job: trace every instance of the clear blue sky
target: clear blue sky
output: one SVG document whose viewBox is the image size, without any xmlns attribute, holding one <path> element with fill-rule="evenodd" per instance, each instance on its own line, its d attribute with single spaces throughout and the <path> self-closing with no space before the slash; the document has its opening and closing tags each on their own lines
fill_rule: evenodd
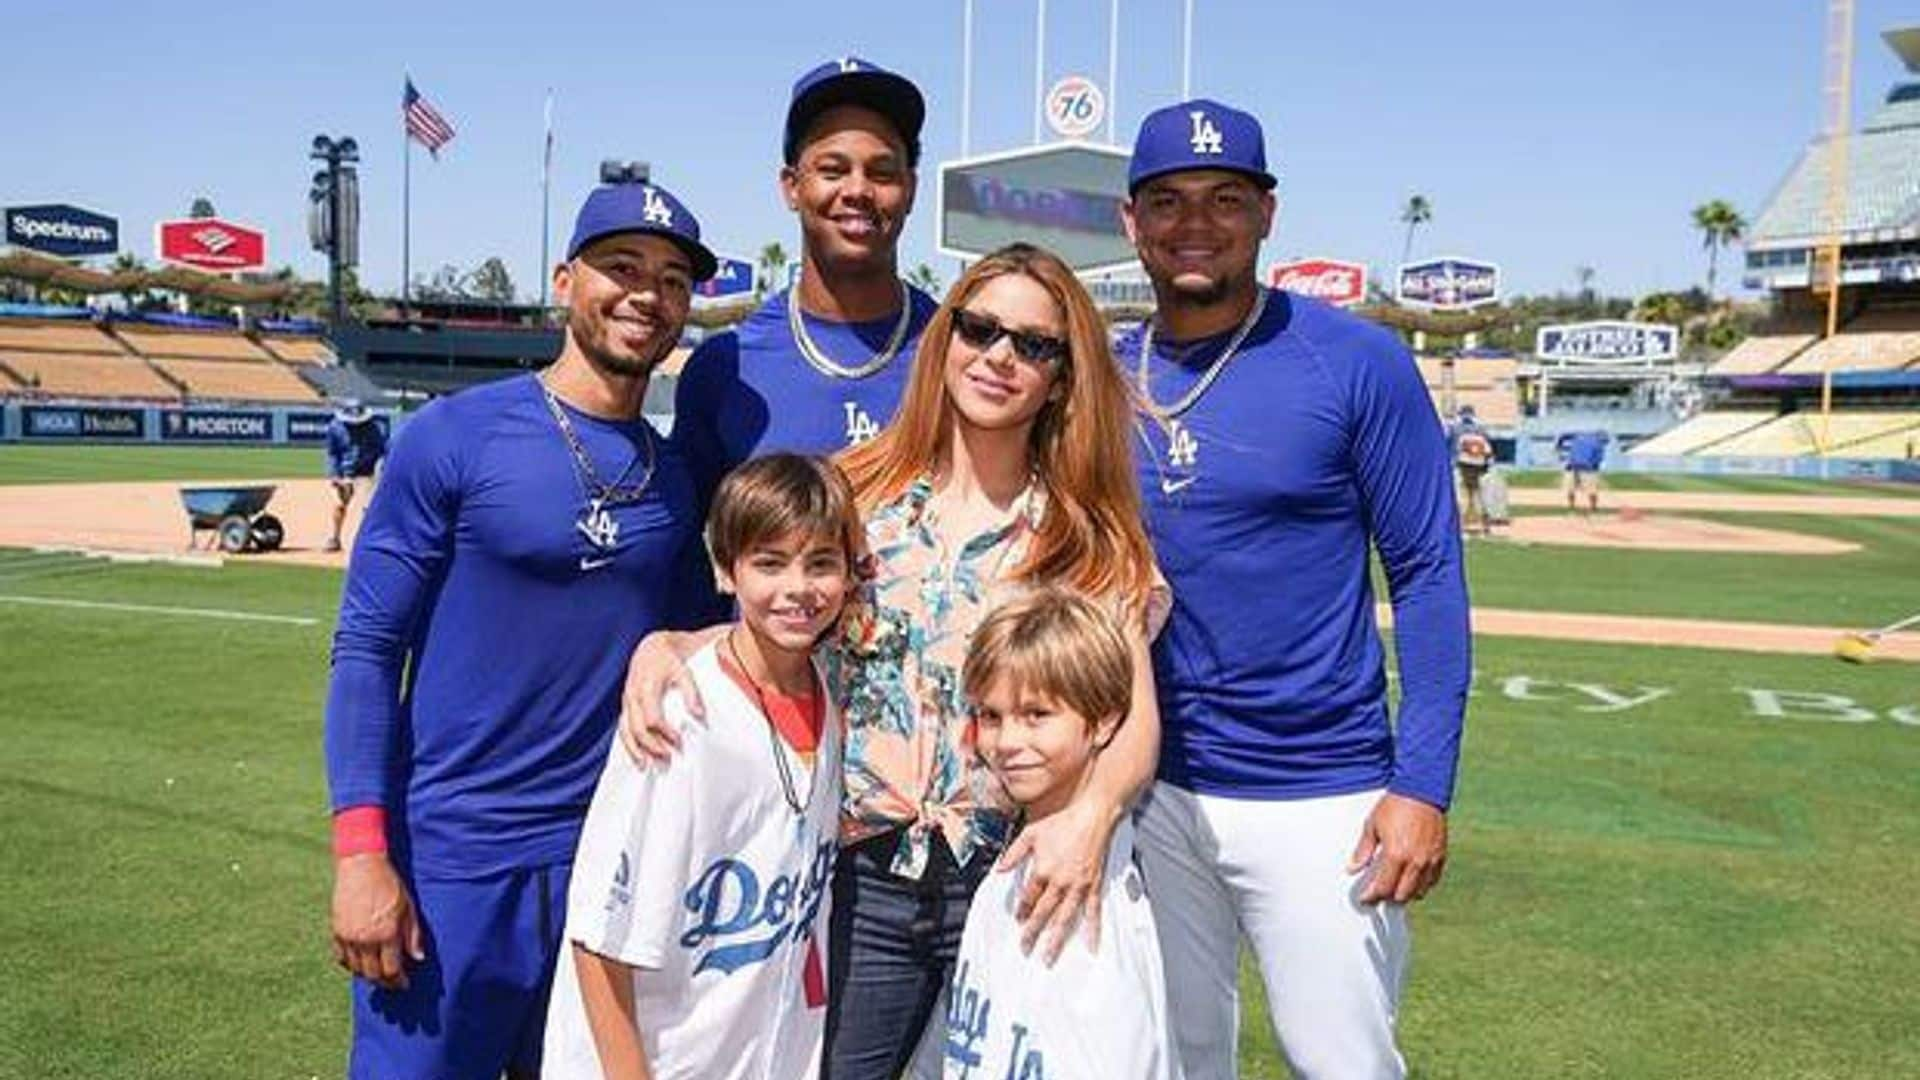
<svg viewBox="0 0 1920 1080">
<path fill-rule="evenodd" d="M 792 78 L 815 62 L 853 52 L 911 75 L 929 98 L 928 163 L 959 152 L 961 0 L 567 4 L 271 2 L 92 3 L 79 18 L 47 3 L 8 13 L 0 27 L 0 95 L 8 104 L 0 150 L 0 202 L 69 201 L 119 216 L 125 248 L 152 257 L 152 224 L 205 193 L 223 215 L 267 229 L 270 260 L 319 277 L 325 265 L 305 244 L 306 151 L 314 133 L 353 134 L 363 149 L 363 278 L 383 292 L 399 284 L 402 139 L 397 105 L 406 71 L 460 132 L 437 163 L 415 150 L 413 271 L 503 256 L 525 296 L 537 291 L 542 105 L 549 86 L 558 98 L 552 233 L 556 250 L 603 157 L 642 158 L 697 211 L 718 249 L 748 257 L 767 241 L 797 239 L 775 187 L 780 126 Z M 1193 90 L 1250 108 L 1263 119 L 1281 183 L 1282 215 L 1265 255 L 1334 254 L 1385 267 L 1400 255 L 1399 208 L 1411 191 L 1426 193 L 1437 211 L 1415 252 L 1468 254 L 1502 263 L 1510 292 L 1571 289 L 1576 265 L 1593 265 L 1607 293 L 1682 287 L 1705 276 L 1690 208 L 1722 196 L 1752 219 L 1819 122 L 1823 4 L 1817 0 L 1623 0 L 1600 4 L 1503 0 L 1448 4 L 1197 0 Z M 1024 144 L 1031 131 L 1035 9 L 1032 0 L 977 0 L 973 151 Z M 1179 95 L 1181 0 L 1122 0 L 1118 125 L 1124 143 L 1148 109 Z M 1072 72 L 1105 79 L 1109 0 L 1051 0 L 1048 6 L 1046 82 Z M 1855 115 L 1865 115 L 1903 72 L 1877 35 L 1885 26 L 1920 20 L 1910 1 L 1860 0 Z M 905 262 L 930 261 L 950 280 L 953 262 L 935 258 L 931 168 L 923 168 L 923 197 L 905 237 Z"/>
</svg>

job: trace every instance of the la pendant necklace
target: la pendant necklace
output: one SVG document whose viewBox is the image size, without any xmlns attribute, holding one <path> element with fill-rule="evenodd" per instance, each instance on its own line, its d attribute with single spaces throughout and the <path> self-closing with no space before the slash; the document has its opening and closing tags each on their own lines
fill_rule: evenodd
<svg viewBox="0 0 1920 1080">
<path fill-rule="evenodd" d="M 613 508 L 638 502 L 642 498 L 654 475 L 657 459 L 653 433 L 644 418 L 637 422 L 645 452 L 634 455 L 611 483 L 602 481 L 563 406 L 543 376 L 538 380 L 547 408 L 572 457 L 576 478 L 586 504 L 575 522 L 575 528 L 602 554 L 610 553 L 618 543 L 619 525 L 610 512 Z M 644 457 L 645 467 L 637 482 L 627 482 Z"/>
<path fill-rule="evenodd" d="M 1162 404 L 1154 398 L 1151 387 L 1150 369 L 1155 335 L 1154 319 L 1150 316 L 1142 330 L 1137 368 L 1137 386 L 1140 405 L 1165 433 L 1167 441 L 1166 464 L 1186 472 L 1185 476 L 1175 479 L 1162 476 L 1161 485 L 1164 492 L 1171 495 L 1192 484 L 1198 475 L 1193 472 L 1200 446 L 1191 431 L 1178 419 L 1196 404 L 1217 380 L 1264 316 L 1269 296 L 1268 289 L 1257 288 L 1254 303 L 1221 352 L 1187 391 L 1169 404 Z"/>
</svg>

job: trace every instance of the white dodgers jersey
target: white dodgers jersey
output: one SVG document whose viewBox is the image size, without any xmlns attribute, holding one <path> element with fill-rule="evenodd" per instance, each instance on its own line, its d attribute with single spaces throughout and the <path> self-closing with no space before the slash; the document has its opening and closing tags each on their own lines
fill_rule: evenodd
<svg viewBox="0 0 1920 1080">
<path fill-rule="evenodd" d="M 1027 872 L 1025 863 L 1013 872 L 988 874 L 973 898 L 953 976 L 946 993 L 944 1075 L 947 1080 L 1173 1080 L 1178 1075 L 1170 1042 L 1162 962 L 1157 935 L 1142 877 L 1132 861 L 1133 826 L 1124 821 L 1114 833 L 1105 870 L 1098 951 L 1090 950 L 1079 927 L 1052 967 L 1046 965 L 1038 944 L 1030 955 L 1022 953 L 1015 905 Z"/>
<path fill-rule="evenodd" d="M 677 696 L 668 699 L 665 715 L 682 734 L 683 748 L 667 766 L 637 766 L 615 741 L 588 813 L 570 883 L 566 941 L 633 967 L 635 1014 L 652 1075 L 661 1080 L 813 1080 L 818 1076 L 824 1032 L 824 976 L 830 883 L 840 808 L 840 720 L 830 702 L 812 768 L 782 740 L 770 739 L 769 720 L 722 669 L 711 644 L 688 663 L 707 712 L 705 722 L 692 722 Z M 546 1029 L 543 1074 L 548 1079 L 602 1076 L 570 947 L 561 949 Z M 805 802 L 803 815 L 789 806 L 774 755 L 776 743 Z"/>
</svg>

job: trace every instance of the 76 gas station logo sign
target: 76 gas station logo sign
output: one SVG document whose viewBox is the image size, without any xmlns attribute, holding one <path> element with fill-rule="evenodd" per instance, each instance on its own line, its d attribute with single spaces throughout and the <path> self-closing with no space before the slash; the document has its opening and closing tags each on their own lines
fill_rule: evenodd
<svg viewBox="0 0 1920 1080">
<path fill-rule="evenodd" d="M 1045 111 L 1051 129 L 1064 138 L 1083 138 L 1097 129 L 1105 118 L 1106 104 L 1103 94 L 1098 85 L 1086 77 L 1075 75 L 1061 79 L 1048 92 Z"/>
</svg>

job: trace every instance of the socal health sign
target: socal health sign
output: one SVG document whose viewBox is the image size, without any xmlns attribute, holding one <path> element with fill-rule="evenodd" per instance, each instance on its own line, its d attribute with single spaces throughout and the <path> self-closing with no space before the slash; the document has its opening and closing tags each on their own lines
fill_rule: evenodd
<svg viewBox="0 0 1920 1080">
<path fill-rule="evenodd" d="M 264 233 L 217 217 L 160 222 L 156 227 L 156 252 L 163 262 L 212 273 L 229 273 L 262 269 L 266 263 L 266 249 Z"/>
<path fill-rule="evenodd" d="M 61 258 L 73 258 L 114 254 L 119 248 L 118 222 L 115 218 L 66 204 L 47 204 L 31 206 L 8 207 L 5 211 L 5 244 Z"/>
</svg>

